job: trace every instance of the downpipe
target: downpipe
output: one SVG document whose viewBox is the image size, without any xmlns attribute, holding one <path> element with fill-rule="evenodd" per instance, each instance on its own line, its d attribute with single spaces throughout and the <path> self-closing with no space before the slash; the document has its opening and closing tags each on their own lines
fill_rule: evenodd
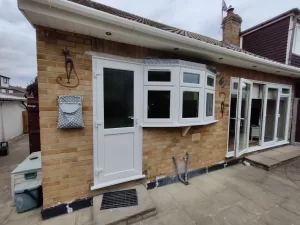
<svg viewBox="0 0 300 225">
<path fill-rule="evenodd" d="M 189 159 L 189 155 L 187 151 L 184 158 L 185 164 L 185 169 L 184 180 L 182 177 L 179 171 L 177 162 L 175 157 L 173 155 L 172 159 L 173 157 L 173 160 L 177 174 L 178 177 L 180 181 L 181 182 L 186 185 L 189 185 L 188 178 L 188 169 Z"/>
</svg>

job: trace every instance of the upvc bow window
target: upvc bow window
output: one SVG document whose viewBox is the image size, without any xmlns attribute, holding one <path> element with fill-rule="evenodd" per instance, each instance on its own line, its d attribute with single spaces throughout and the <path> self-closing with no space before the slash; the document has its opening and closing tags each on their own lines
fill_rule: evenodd
<svg viewBox="0 0 300 225">
<path fill-rule="evenodd" d="M 169 64 L 168 66 L 164 65 L 144 65 L 144 121 L 143 126 L 158 127 L 188 126 L 209 124 L 215 122 L 215 74 L 207 70 L 205 65 L 199 64 L 199 68 L 196 67 L 192 68 L 175 64 L 176 65 Z"/>
</svg>

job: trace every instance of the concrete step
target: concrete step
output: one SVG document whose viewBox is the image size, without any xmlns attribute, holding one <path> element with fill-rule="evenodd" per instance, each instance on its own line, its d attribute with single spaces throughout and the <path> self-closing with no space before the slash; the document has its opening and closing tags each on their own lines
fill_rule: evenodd
<svg viewBox="0 0 300 225">
<path fill-rule="evenodd" d="M 154 203 L 148 193 L 146 189 L 143 185 L 138 185 L 127 189 L 136 189 L 138 198 L 138 205 L 136 206 L 125 207 L 112 209 L 100 210 L 102 202 L 103 195 L 96 196 L 93 200 L 93 219 L 95 225 L 125 225 L 135 223 L 152 216 L 156 215 L 156 207 Z"/>
<path fill-rule="evenodd" d="M 253 165 L 262 168 L 266 170 L 271 170 L 283 165 L 284 165 L 292 161 L 300 158 L 300 147 L 298 146 L 293 146 L 289 145 L 287 146 L 281 147 L 262 152 L 257 153 L 250 155 L 244 157 L 245 160 L 249 162 Z"/>
</svg>

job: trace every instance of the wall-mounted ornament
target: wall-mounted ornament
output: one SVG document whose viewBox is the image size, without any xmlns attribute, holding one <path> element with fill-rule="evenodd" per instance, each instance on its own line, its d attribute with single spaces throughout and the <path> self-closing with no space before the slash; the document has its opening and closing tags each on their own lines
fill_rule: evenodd
<svg viewBox="0 0 300 225">
<path fill-rule="evenodd" d="M 225 102 L 226 94 L 224 92 L 220 92 L 219 95 L 222 96 L 223 96 L 223 101 L 221 103 L 221 107 L 222 119 L 224 114 Z"/>
<path fill-rule="evenodd" d="M 70 53 L 69 50 L 65 49 L 62 49 L 62 55 L 64 55 L 65 59 L 65 65 L 66 75 L 66 79 L 62 79 L 64 78 L 62 76 L 58 76 L 56 79 L 57 82 L 61 85 L 65 87 L 74 88 L 78 86 L 79 84 L 79 79 L 75 69 L 73 61 L 70 57 Z M 74 83 L 76 84 L 72 84 L 70 81 L 72 73 L 72 71 L 75 75 L 77 80 L 78 81 Z M 63 80 L 66 80 L 65 84 L 64 82 L 63 84 Z"/>
<path fill-rule="evenodd" d="M 57 128 L 62 129 L 81 128 L 85 127 L 84 126 L 82 115 L 82 102 L 83 98 L 81 96 L 64 95 L 60 96 L 59 96 L 58 100 L 59 108 L 59 116 L 58 121 Z"/>
<path fill-rule="evenodd" d="M 227 83 L 223 76 L 222 76 L 219 81 L 219 85 L 223 88 L 225 87 Z"/>
</svg>

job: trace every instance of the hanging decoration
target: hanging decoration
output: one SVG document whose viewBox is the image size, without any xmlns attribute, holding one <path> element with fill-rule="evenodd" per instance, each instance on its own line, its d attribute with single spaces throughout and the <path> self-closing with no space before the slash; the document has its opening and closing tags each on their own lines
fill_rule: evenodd
<svg viewBox="0 0 300 225">
<path fill-rule="evenodd" d="M 66 83 L 62 83 L 63 79 L 61 76 L 58 76 L 56 79 L 56 80 L 60 85 L 65 87 L 74 88 L 78 86 L 79 84 L 79 79 L 75 69 L 73 61 L 70 57 L 70 53 L 69 50 L 65 49 L 62 49 L 62 54 L 64 55 L 65 59 L 65 63 L 66 77 L 67 81 Z M 77 80 L 76 84 L 71 84 L 71 82 L 70 81 L 72 72 L 74 72 L 75 75 Z"/>
<path fill-rule="evenodd" d="M 223 94 L 223 101 L 221 103 L 221 107 L 222 119 L 224 114 L 225 102 L 226 94 L 224 92 L 220 92 L 219 95 L 222 96 Z"/>
<path fill-rule="evenodd" d="M 223 89 L 225 87 L 227 83 L 223 76 L 222 76 L 219 81 L 219 86 L 220 84 Z"/>
</svg>

